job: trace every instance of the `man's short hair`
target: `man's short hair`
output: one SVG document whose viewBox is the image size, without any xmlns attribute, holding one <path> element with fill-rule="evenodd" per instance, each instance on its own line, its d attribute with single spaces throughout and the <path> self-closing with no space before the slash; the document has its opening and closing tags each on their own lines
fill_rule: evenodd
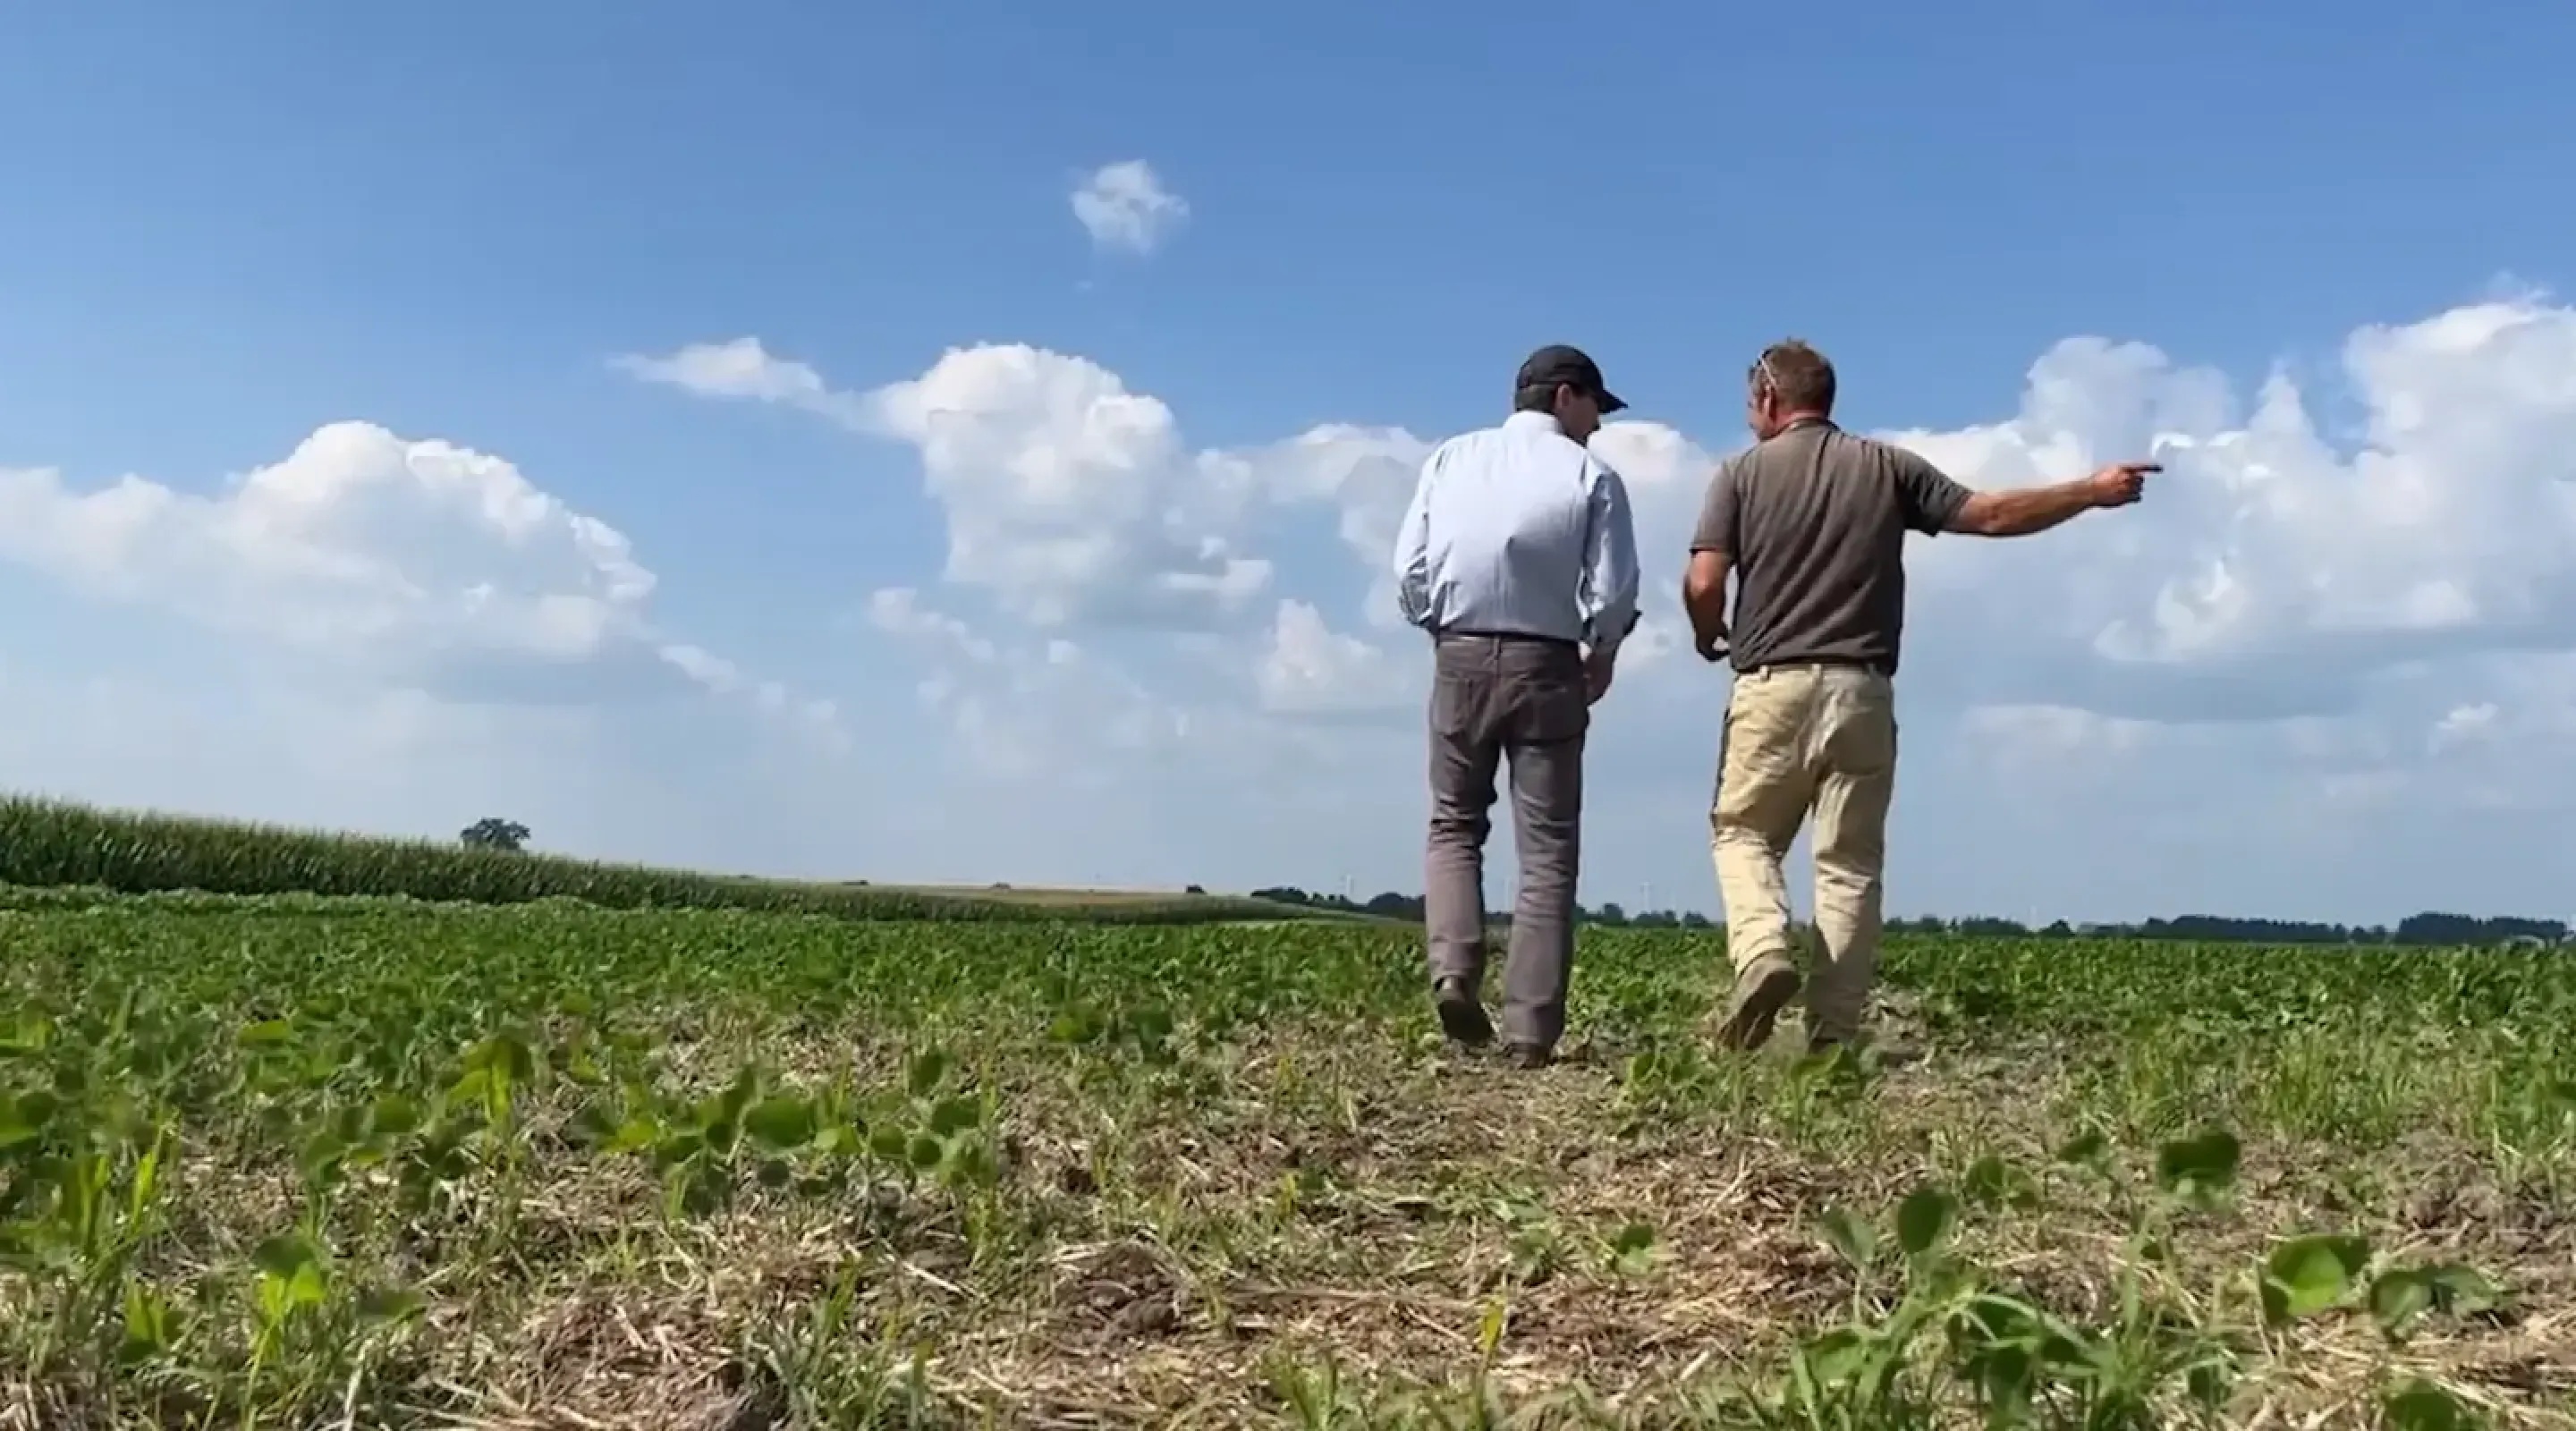
<svg viewBox="0 0 2576 1431">
<path fill-rule="evenodd" d="M 1802 339 L 1790 338 L 1769 346 L 1749 371 L 1748 379 L 1757 389 L 1768 386 L 1786 408 L 1830 414 L 1836 397 L 1836 375 L 1830 360 Z"/>
<path fill-rule="evenodd" d="M 1514 410 L 1524 412 L 1552 412 L 1556 393 L 1560 384 L 1524 384 L 1515 389 Z"/>
</svg>

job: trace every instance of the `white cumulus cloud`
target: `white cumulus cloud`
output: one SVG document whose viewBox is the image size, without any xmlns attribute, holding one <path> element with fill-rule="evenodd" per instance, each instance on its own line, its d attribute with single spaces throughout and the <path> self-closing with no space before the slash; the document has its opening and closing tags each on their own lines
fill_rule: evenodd
<svg viewBox="0 0 2576 1431">
<path fill-rule="evenodd" d="M 1189 206 L 1180 196 L 1168 190 L 1147 161 L 1136 159 L 1105 164 L 1084 177 L 1070 195 L 1070 209 L 1099 248 L 1141 255 L 1153 252 L 1189 217 Z"/>
<path fill-rule="evenodd" d="M 982 344 L 949 350 L 920 375 L 863 392 L 806 383 L 807 364 L 772 357 L 753 339 L 617 360 L 620 369 L 661 382 L 671 373 L 734 373 L 717 385 L 676 384 L 704 396 L 768 401 L 812 411 L 918 451 L 927 493 L 948 519 L 944 581 L 982 592 L 1012 617 L 1046 629 L 1092 624 L 1173 630 L 1207 629 L 1247 619 L 1273 591 L 1274 563 L 1251 550 L 1265 516 L 1282 506 L 1334 507 L 1348 552 L 1379 571 L 1427 444 L 1401 430 L 1329 424 L 1276 443 L 1248 449 L 1192 449 L 1170 407 L 1089 359 L 1022 344 Z M 743 360 L 704 357 L 709 347 L 754 354 L 789 377 L 744 377 Z"/>
<path fill-rule="evenodd" d="M 1415 701 L 1408 674 L 1385 649 L 1362 639 L 1332 631 L 1314 605 L 1288 599 L 1279 604 L 1269 640 L 1256 671 L 1256 686 L 1263 708 L 1286 715 L 1341 715 L 1396 710 Z"/>
<path fill-rule="evenodd" d="M 1906 684 L 1916 704 L 2013 710 L 1987 736 L 2085 712 L 2107 719 L 2091 738 L 2132 739 L 2132 722 L 2296 719 L 2350 710 L 2368 685 L 2407 665 L 2502 651 L 2576 651 L 2576 313 L 2527 295 L 2353 333 L 2333 392 L 2274 372 L 2243 398 L 2226 377 L 2139 342 L 2073 337 L 2041 354 L 1996 420 L 1951 430 L 1879 430 L 1985 489 L 2072 477 L 2108 460 L 2151 455 L 2167 465 L 2142 504 L 2021 541 L 1913 539 Z M 1171 407 L 1086 358 L 1014 343 L 952 349 L 917 378 L 849 392 L 737 340 L 734 359 L 645 359 L 638 372 L 725 373 L 708 390 L 803 407 L 914 447 L 948 526 L 944 586 L 986 597 L 999 617 L 1057 633 L 1082 626 L 1211 635 L 1253 678 L 1254 705 L 1282 714 L 1351 699 L 1377 669 L 1408 670 L 1384 569 L 1395 523 L 1435 434 L 1334 422 L 1243 448 L 1191 448 Z M 1720 679 L 1686 654 L 1677 583 L 1709 473 L 1745 436 L 1634 420 L 1609 424 L 1594 441 L 1631 490 L 1644 566 L 1646 612 L 1622 711 Z M 1289 540 L 1317 507 L 1333 516 L 1331 546 Z M 1319 613 L 1355 599 L 1363 616 L 1355 631 L 1331 631 Z M 2351 404 L 2360 422 L 2327 424 L 2312 412 L 2319 399 Z M 1256 610 L 1273 614 L 1266 640 L 1247 645 L 1242 623 Z"/>
<path fill-rule="evenodd" d="M 680 678 L 828 731 L 834 708 L 744 676 L 721 657 L 659 633 L 649 608 L 658 583 L 620 531 L 538 487 L 508 460 L 443 440 L 405 438 L 373 423 L 343 420 L 318 428 L 285 457 L 202 495 L 133 475 L 84 491 L 50 468 L 0 469 L 0 559 L 46 575 L 88 598 L 153 610 L 223 633 L 301 652 L 345 669 L 480 700 L 588 698 Z"/>
<path fill-rule="evenodd" d="M 618 531 L 538 489 L 507 461 L 445 442 L 407 440 L 373 424 L 341 421 L 317 430 L 281 461 L 246 474 L 218 495 L 198 496 L 131 475 L 97 491 L 77 492 L 50 468 L 0 472 L 0 554 L 103 597 L 162 605 L 192 620 L 295 643 L 350 649 L 461 646 L 571 660 L 591 658 L 640 632 L 655 582 Z"/>
</svg>

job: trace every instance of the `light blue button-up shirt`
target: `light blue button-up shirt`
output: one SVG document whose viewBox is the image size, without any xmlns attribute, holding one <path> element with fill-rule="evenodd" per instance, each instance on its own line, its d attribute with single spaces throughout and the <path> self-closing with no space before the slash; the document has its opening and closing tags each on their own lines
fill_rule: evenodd
<svg viewBox="0 0 2576 1431">
<path fill-rule="evenodd" d="M 1501 425 L 1444 441 L 1426 460 L 1398 536 L 1393 561 L 1400 610 L 1408 622 L 1423 629 L 1523 634 L 1578 642 L 1613 651 L 1635 622 L 1640 581 L 1631 513 L 1623 482 L 1614 469 L 1567 436 L 1549 413 L 1515 412 Z"/>
</svg>

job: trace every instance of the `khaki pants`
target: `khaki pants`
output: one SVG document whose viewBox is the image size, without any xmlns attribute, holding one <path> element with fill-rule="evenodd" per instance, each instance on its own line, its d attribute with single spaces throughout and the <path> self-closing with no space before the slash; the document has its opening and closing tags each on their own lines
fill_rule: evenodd
<svg viewBox="0 0 2576 1431">
<path fill-rule="evenodd" d="M 1768 955 L 1794 959 L 1783 862 L 1803 822 L 1812 813 L 1816 921 L 1824 949 L 1806 984 L 1810 1036 L 1846 1040 L 1856 1035 L 1874 981 L 1882 926 L 1885 829 L 1893 791 L 1897 744 L 1892 681 L 1878 671 L 1852 666 L 1796 664 L 1739 674 L 1734 680 L 1721 743 L 1718 783 L 1711 814 L 1713 861 L 1727 923 L 1727 947 L 1737 972 Z"/>
</svg>

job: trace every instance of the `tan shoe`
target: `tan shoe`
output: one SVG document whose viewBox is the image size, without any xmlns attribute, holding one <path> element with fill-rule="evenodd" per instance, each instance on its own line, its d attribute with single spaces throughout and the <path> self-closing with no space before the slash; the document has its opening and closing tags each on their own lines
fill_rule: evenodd
<svg viewBox="0 0 2576 1431">
<path fill-rule="evenodd" d="M 1757 1050 L 1771 1038 L 1778 1015 L 1802 988 L 1802 979 L 1795 965 L 1783 955 L 1764 955 L 1739 972 L 1733 986 L 1728 1014 L 1714 1036 L 1721 1047 L 1741 1051 Z"/>
</svg>

